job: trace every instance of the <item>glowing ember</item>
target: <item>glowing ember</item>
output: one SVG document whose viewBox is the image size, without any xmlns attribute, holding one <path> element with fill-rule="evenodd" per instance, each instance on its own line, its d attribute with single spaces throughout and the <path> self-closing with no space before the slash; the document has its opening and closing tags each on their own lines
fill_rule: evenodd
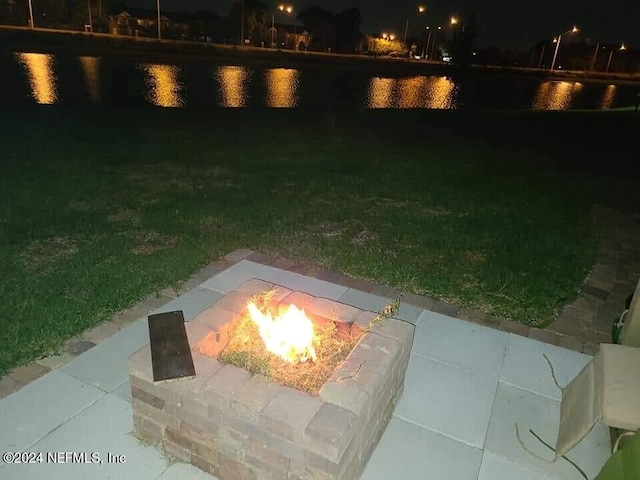
<svg viewBox="0 0 640 480">
<path fill-rule="evenodd" d="M 269 312 L 261 312 L 252 301 L 247 306 L 251 319 L 258 327 L 261 336 L 268 351 L 291 363 L 305 362 L 310 359 L 316 361 L 316 353 L 312 344 L 314 335 L 313 324 L 304 311 L 292 305 L 282 314 L 274 316 Z"/>
</svg>

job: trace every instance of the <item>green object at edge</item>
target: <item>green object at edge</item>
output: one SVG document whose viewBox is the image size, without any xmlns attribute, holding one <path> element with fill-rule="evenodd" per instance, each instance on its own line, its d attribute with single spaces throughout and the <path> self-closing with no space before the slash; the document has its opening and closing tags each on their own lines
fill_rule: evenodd
<svg viewBox="0 0 640 480">
<path fill-rule="evenodd" d="M 623 328 L 623 323 L 616 319 L 612 325 L 612 343 L 615 344 L 620 344 L 621 342 L 621 335 Z"/>
<path fill-rule="evenodd" d="M 595 480 L 636 480 L 640 479 L 640 429 L 633 435 L 628 438 L 624 438 L 620 441 L 621 446 L 617 451 L 605 464 Z"/>
</svg>

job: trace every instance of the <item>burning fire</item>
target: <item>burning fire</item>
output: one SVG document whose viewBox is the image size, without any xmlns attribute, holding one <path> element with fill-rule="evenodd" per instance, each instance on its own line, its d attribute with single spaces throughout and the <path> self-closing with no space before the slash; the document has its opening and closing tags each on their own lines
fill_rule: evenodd
<svg viewBox="0 0 640 480">
<path fill-rule="evenodd" d="M 288 362 L 293 363 L 304 362 L 310 359 L 316 360 L 316 353 L 312 343 L 314 335 L 313 324 L 303 311 L 292 304 L 284 313 L 274 316 L 269 312 L 262 312 L 251 300 L 247 305 L 251 320 L 258 326 L 260 334 L 268 351 Z"/>
</svg>

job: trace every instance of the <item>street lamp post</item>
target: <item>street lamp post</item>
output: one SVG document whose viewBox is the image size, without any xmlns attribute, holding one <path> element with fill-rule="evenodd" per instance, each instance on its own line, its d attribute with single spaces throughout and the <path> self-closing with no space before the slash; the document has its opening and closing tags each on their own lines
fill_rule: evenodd
<svg viewBox="0 0 640 480">
<path fill-rule="evenodd" d="M 240 41 L 239 43 L 241 46 L 244 45 L 244 9 L 245 5 L 244 4 L 244 0 L 241 0 L 241 4 L 240 25 Z"/>
<path fill-rule="evenodd" d="M 562 34 L 555 39 L 555 41 L 556 45 L 552 62 L 551 66 L 551 70 L 553 70 L 555 65 L 556 60 L 558 51 L 562 36 Z"/>
<path fill-rule="evenodd" d="M 32 0 L 29 0 L 28 3 L 30 18 L 30 28 L 33 29 L 35 28 L 33 13 L 32 6 Z"/>
<path fill-rule="evenodd" d="M 562 37 L 562 36 L 567 34 L 570 33 L 574 33 L 578 32 L 578 29 L 575 25 L 573 28 L 559 35 L 558 36 L 553 58 L 551 66 L 551 71 L 555 70 L 554 69 L 557 56 Z"/>
<path fill-rule="evenodd" d="M 453 41 L 455 37 L 456 31 L 455 33 L 456 24 L 457 26 L 460 22 L 461 21 L 457 17 L 452 15 L 449 19 L 449 26 L 451 29 L 451 41 Z"/>
<path fill-rule="evenodd" d="M 600 42 L 598 42 L 595 50 L 592 62 L 591 69 L 593 71 L 595 71 L 596 62 L 597 58 L 598 51 L 600 46 Z"/>
<path fill-rule="evenodd" d="M 275 11 L 271 13 L 271 46 L 272 48 L 276 46 L 275 36 L 276 30 L 276 13 Z M 284 13 L 288 13 L 289 15 L 293 13 L 293 6 L 280 4 L 277 9 Z M 295 32 L 295 36 L 297 36 L 297 32 L 298 28 L 294 23 Z"/>
<path fill-rule="evenodd" d="M 422 55 L 423 59 L 427 57 L 428 56 L 430 40 L 431 40 L 431 31 L 429 26 L 427 26 L 426 29 L 428 32 L 428 36 L 426 42 L 424 46 Z"/>
<path fill-rule="evenodd" d="M 434 59 L 435 59 L 436 51 L 436 40 L 438 31 L 440 31 L 442 30 L 442 26 L 438 26 L 437 29 L 436 31 L 435 29 L 433 36 L 432 49 L 432 53 L 431 57 Z"/>
<path fill-rule="evenodd" d="M 545 52 L 546 42 L 544 42 L 542 46 L 541 52 L 538 64 L 538 68 L 541 68 L 544 52 Z"/>
<path fill-rule="evenodd" d="M 404 39 L 404 43 L 406 43 L 407 36 L 408 32 L 410 18 L 408 15 L 406 21 L 405 26 Z"/>
<path fill-rule="evenodd" d="M 87 0 L 88 7 L 88 11 L 89 27 L 91 33 L 93 33 L 92 17 L 91 6 L 91 1 L 89 0 Z"/>
<path fill-rule="evenodd" d="M 609 56 L 605 72 L 609 73 L 609 69 L 614 51 L 613 49 L 612 49 Z M 626 50 L 626 47 L 623 43 L 618 50 L 622 51 Z"/>
<path fill-rule="evenodd" d="M 157 21 L 158 37 L 159 42 L 161 39 L 161 23 L 160 4 L 160 0 L 157 0 Z"/>
<path fill-rule="evenodd" d="M 406 23 L 405 22 L 404 42 L 406 46 L 410 20 L 410 16 L 407 16 Z M 426 11 L 426 7 L 419 5 L 417 8 L 418 14 L 422 14 Z"/>
<path fill-rule="evenodd" d="M 274 38 L 275 32 L 275 12 L 272 12 L 272 18 L 271 37 L 271 48 L 274 48 L 275 46 L 275 42 Z"/>
</svg>

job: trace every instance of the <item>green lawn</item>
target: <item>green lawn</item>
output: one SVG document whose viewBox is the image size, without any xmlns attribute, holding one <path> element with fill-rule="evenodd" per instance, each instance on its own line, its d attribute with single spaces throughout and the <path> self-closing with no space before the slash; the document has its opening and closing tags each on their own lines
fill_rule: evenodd
<svg viewBox="0 0 640 480">
<path fill-rule="evenodd" d="M 639 117 L 631 112 L 554 113 L 370 112 L 358 113 L 238 110 L 205 113 L 167 110 L 110 111 L 37 108 L 0 114 L 0 296 L 2 303 L 0 338 L 0 373 L 58 348 L 65 339 L 112 316 L 150 293 L 180 283 L 201 265 L 243 246 L 310 265 L 317 265 L 533 325 L 548 325 L 560 307 L 573 298 L 595 259 L 598 237 L 590 214 L 594 202 L 635 209 L 628 186 L 634 181 L 625 164 L 636 157 L 624 150 L 632 140 Z"/>
</svg>

